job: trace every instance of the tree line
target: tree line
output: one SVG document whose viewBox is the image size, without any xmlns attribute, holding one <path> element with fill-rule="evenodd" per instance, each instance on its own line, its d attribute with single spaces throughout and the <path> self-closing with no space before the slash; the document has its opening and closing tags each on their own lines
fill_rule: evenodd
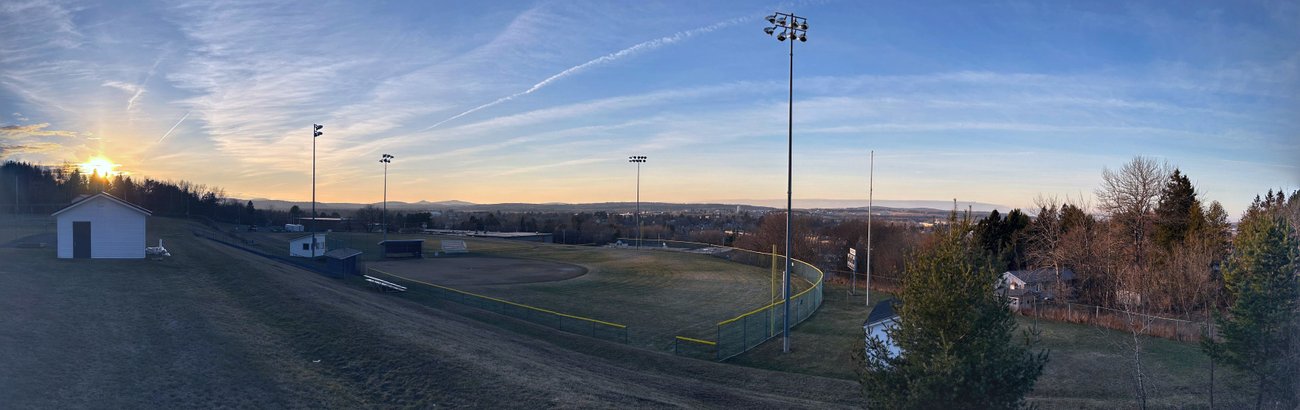
<svg viewBox="0 0 1300 410">
<path fill-rule="evenodd" d="M 1117 169 L 1103 169 L 1095 210 L 1086 200 L 1038 199 L 1034 218 L 1015 210 L 1004 215 L 995 212 L 977 221 L 958 217 L 955 209 L 949 224 L 924 237 L 904 263 L 899 325 L 886 332 L 903 353 L 892 357 L 885 341 L 872 337 L 860 353 L 863 387 L 871 403 L 890 408 L 1021 408 L 1049 357 L 1038 345 L 1037 329 L 1016 329 L 1006 297 L 999 297 L 1001 272 L 1019 269 L 1047 269 L 1056 273 L 1057 296 L 1125 311 L 1128 355 L 1125 372 L 1132 382 L 1136 407 L 1148 408 L 1148 392 L 1162 381 L 1150 379 L 1142 359 L 1153 313 L 1178 315 L 1205 323 L 1201 349 L 1211 359 L 1206 378 L 1209 405 L 1215 407 L 1216 366 L 1227 365 L 1253 382 L 1255 408 L 1295 408 L 1300 405 L 1300 192 L 1271 191 L 1256 197 L 1234 228 L 1220 203 L 1206 200 L 1182 170 L 1149 158 L 1137 157 Z M 1075 271 L 1075 281 L 1065 281 L 1060 272 Z"/>
</svg>

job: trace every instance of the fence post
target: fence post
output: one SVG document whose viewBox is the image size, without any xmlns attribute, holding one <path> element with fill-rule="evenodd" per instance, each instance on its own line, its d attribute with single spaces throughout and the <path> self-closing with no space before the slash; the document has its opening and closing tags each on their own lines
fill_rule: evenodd
<svg viewBox="0 0 1300 410">
<path fill-rule="evenodd" d="M 722 362 L 723 356 L 723 325 L 718 324 L 718 336 L 714 337 L 716 344 L 714 344 L 714 362 Z"/>
</svg>

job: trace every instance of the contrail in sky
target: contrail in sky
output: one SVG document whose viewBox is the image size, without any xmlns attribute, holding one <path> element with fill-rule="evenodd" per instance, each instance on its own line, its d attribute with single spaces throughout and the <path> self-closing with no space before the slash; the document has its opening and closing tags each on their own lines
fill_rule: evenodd
<svg viewBox="0 0 1300 410">
<path fill-rule="evenodd" d="M 193 111 L 187 111 L 182 118 L 167 131 L 155 144 L 160 143 L 176 129 L 190 114 Z"/>
<path fill-rule="evenodd" d="M 483 109 L 491 107 L 537 91 L 553 82 L 581 71 L 593 66 L 610 62 L 642 51 L 649 50 L 677 42 L 701 34 L 707 33 L 745 21 L 749 17 L 738 17 L 707 26 L 680 32 L 667 36 L 643 42 L 613 53 L 602 56 L 564 70 L 537 83 L 528 89 L 473 108 L 436 123 L 419 131 L 427 131 L 448 122 Z"/>
</svg>

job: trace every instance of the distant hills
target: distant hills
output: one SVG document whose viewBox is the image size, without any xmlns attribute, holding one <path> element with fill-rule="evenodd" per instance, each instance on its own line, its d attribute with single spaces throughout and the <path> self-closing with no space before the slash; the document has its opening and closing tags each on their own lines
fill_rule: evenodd
<svg viewBox="0 0 1300 410">
<path fill-rule="evenodd" d="M 636 209 L 636 202 L 571 203 L 544 203 L 540 204 L 522 203 L 477 204 L 465 201 L 453 200 L 432 202 L 423 200 L 416 202 L 388 201 L 388 210 L 409 211 L 443 211 L 447 210 L 468 211 L 549 212 L 567 211 L 582 212 L 604 211 L 621 212 Z M 642 211 L 655 212 L 698 211 L 760 211 L 778 210 L 785 207 L 785 200 L 730 200 L 713 203 L 682 203 L 640 202 Z M 947 212 L 953 209 L 953 202 L 929 200 L 878 200 L 874 202 L 877 208 L 902 210 L 909 209 L 939 211 Z M 837 209 L 852 210 L 860 208 L 864 211 L 868 204 L 866 200 L 796 199 L 793 206 L 798 209 Z M 306 209 L 311 207 L 311 202 L 288 201 L 260 198 L 250 199 L 258 209 L 272 208 L 286 210 L 294 206 Z M 370 205 L 381 207 L 383 203 L 329 203 L 317 202 L 317 211 L 352 211 Z M 994 209 L 1008 210 L 1005 206 L 986 203 L 957 201 L 958 210 L 970 209 L 978 213 L 988 212 Z"/>
<path fill-rule="evenodd" d="M 803 199 L 795 198 L 792 205 L 798 209 L 838 209 L 867 208 L 869 204 L 867 199 L 853 199 L 849 200 L 835 199 Z M 924 209 L 944 211 L 951 211 L 954 206 L 954 201 L 932 200 L 875 200 L 873 204 L 877 207 L 900 209 Z M 1005 212 L 1011 208 L 1002 205 L 968 201 L 956 201 L 957 209 L 963 211 L 969 209 L 975 212 L 989 212 L 995 209 Z M 777 208 L 784 208 L 786 204 L 785 199 L 752 200 L 742 199 L 723 201 L 729 203 L 740 203 Z"/>
</svg>

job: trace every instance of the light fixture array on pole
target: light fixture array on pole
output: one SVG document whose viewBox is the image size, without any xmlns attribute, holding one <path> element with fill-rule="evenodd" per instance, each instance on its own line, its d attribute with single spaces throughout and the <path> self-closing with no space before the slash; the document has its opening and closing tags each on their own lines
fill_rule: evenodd
<svg viewBox="0 0 1300 410">
<path fill-rule="evenodd" d="M 313 124 L 312 165 L 312 209 L 310 234 L 312 238 L 311 243 L 311 254 L 313 258 L 317 256 L 318 245 L 316 239 L 316 221 L 317 217 L 316 208 L 316 138 L 322 135 L 323 125 L 317 124 Z"/>
<path fill-rule="evenodd" d="M 795 40 L 807 42 L 806 33 L 808 26 L 805 18 L 788 13 L 776 12 L 765 19 L 772 25 L 764 28 L 764 32 L 769 35 L 775 35 L 779 41 L 789 40 L 789 91 L 787 185 L 787 202 L 785 248 L 785 259 L 783 291 L 784 299 L 783 352 L 788 353 L 790 349 L 790 340 L 789 336 L 790 324 L 791 273 L 792 267 L 791 255 L 792 249 L 791 231 L 792 223 L 792 140 L 793 104 L 793 53 Z"/>
<path fill-rule="evenodd" d="M 380 162 L 384 164 L 384 177 L 383 200 L 383 214 L 382 218 L 383 240 L 386 241 L 388 229 L 386 219 L 386 192 L 387 170 L 388 165 L 394 157 L 394 156 L 387 154 L 382 154 Z"/>
<path fill-rule="evenodd" d="M 640 250 L 642 241 L 642 228 L 640 216 L 639 195 L 639 188 L 640 170 L 641 164 L 647 161 L 647 156 L 629 156 L 629 163 L 637 163 L 637 178 L 636 201 L 637 246 Z"/>
</svg>

